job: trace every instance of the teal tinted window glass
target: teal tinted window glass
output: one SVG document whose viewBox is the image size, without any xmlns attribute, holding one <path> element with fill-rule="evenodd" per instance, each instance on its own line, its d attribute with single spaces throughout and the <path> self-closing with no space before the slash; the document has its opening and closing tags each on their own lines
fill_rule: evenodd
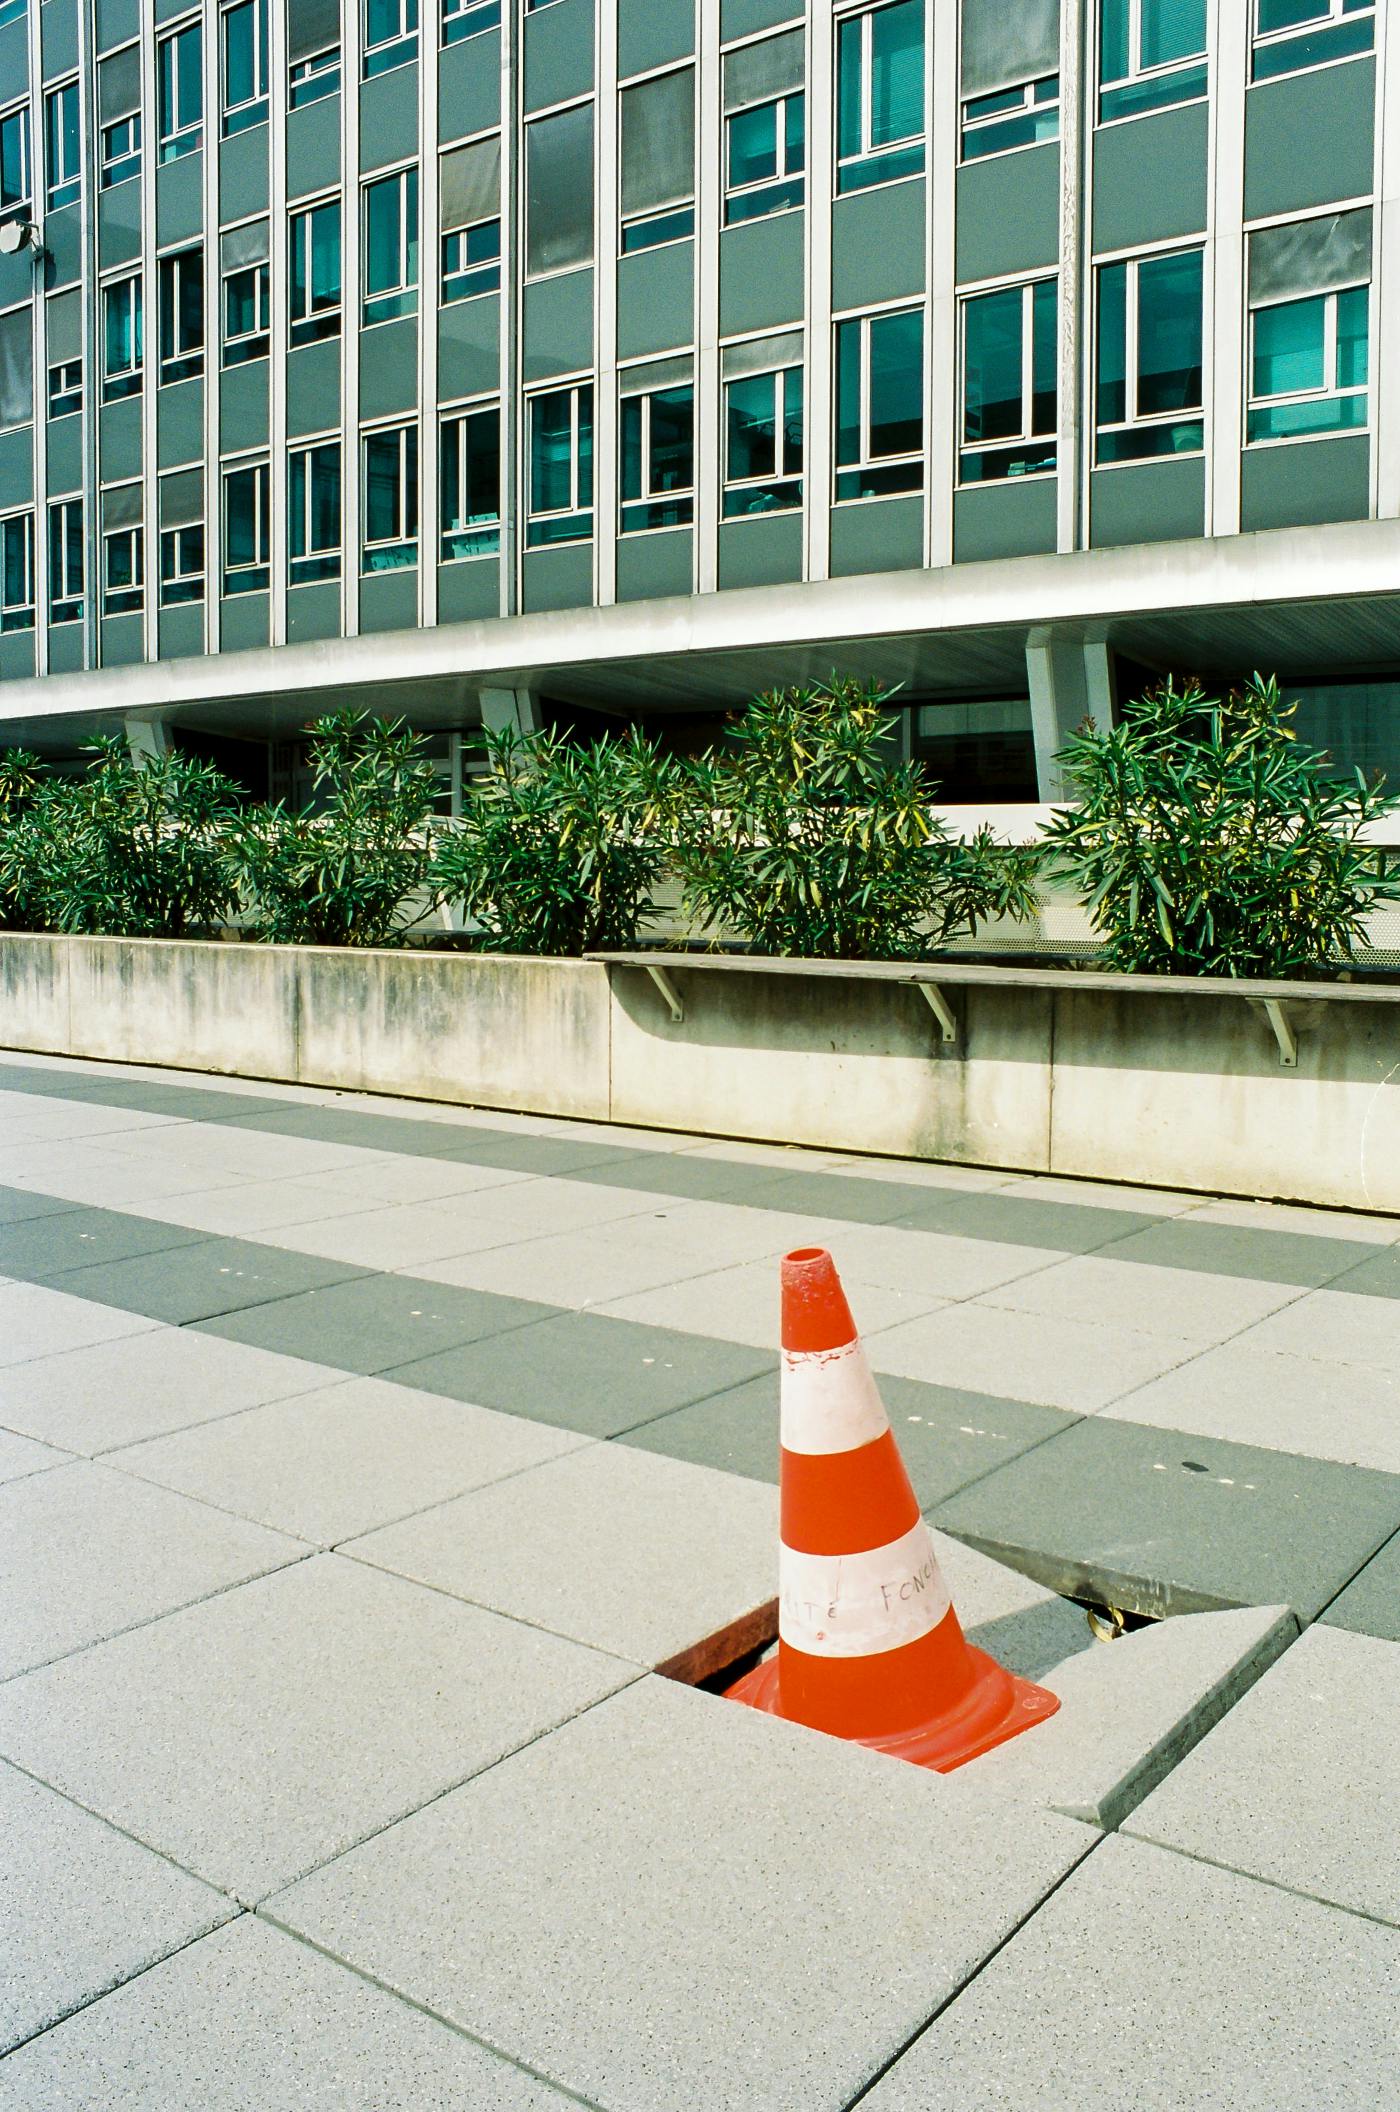
<svg viewBox="0 0 1400 2112">
<path fill-rule="evenodd" d="M 1169 64 L 1202 53 L 1206 43 L 1206 0 L 1141 0 L 1141 65 L 1144 70 Z"/>
<path fill-rule="evenodd" d="M 141 302 L 139 281 L 130 280 L 105 290 L 105 372 L 110 375 L 121 374 L 139 366 L 141 362 Z"/>
<path fill-rule="evenodd" d="M 655 492 L 689 490 L 693 483 L 693 391 L 690 385 L 679 388 L 655 392 L 650 399 L 651 450 L 650 489 Z"/>
<path fill-rule="evenodd" d="M 644 465 L 643 452 L 644 424 L 643 397 L 624 398 L 621 408 L 620 433 L 620 462 L 621 492 L 624 500 L 640 500 L 644 489 Z"/>
<path fill-rule="evenodd" d="M 497 521 L 500 511 L 500 423 L 498 410 L 494 406 L 445 423 L 441 434 L 441 524 L 444 531 L 462 530 L 479 523 Z"/>
<path fill-rule="evenodd" d="M 1257 0 L 1257 34 L 1263 36 L 1328 18 L 1329 12 L 1328 0 Z"/>
<path fill-rule="evenodd" d="M 837 153 L 843 157 L 860 153 L 864 146 L 862 118 L 864 99 L 863 40 L 863 18 L 857 16 L 844 19 L 838 26 L 837 43 Z"/>
<path fill-rule="evenodd" d="M 776 403 L 773 374 L 760 374 L 735 380 L 728 385 L 727 396 L 728 477 L 732 479 L 773 476 L 777 467 Z"/>
<path fill-rule="evenodd" d="M 798 92 L 786 97 L 784 105 L 785 159 L 788 172 L 804 169 L 805 165 L 805 94 Z"/>
<path fill-rule="evenodd" d="M 1126 385 L 1126 363 L 1127 267 L 1121 263 L 1102 268 L 1099 274 L 1097 393 L 1097 420 L 1100 425 L 1120 424 L 1127 416 Z"/>
<path fill-rule="evenodd" d="M 1023 424 L 1022 290 L 1018 287 L 977 297 L 967 303 L 965 326 L 965 383 L 964 440 L 969 444 L 1021 435 Z"/>
<path fill-rule="evenodd" d="M 366 191 L 366 271 L 365 290 L 368 295 L 417 284 L 417 171 L 411 170 L 370 185 Z"/>
<path fill-rule="evenodd" d="M 898 4 L 877 10 L 872 19 L 871 86 L 871 147 L 879 147 L 920 134 L 923 128 L 923 0 L 898 0 Z"/>
<path fill-rule="evenodd" d="M 1253 322 L 1253 393 L 1257 396 L 1274 396 L 1324 388 L 1326 381 L 1326 296 L 1319 296 L 1276 304 L 1257 311 Z"/>
<path fill-rule="evenodd" d="M 1200 405 L 1202 398 L 1202 257 L 1200 251 L 1145 260 L 1138 267 L 1138 356 L 1137 411 L 1142 416 Z"/>
<path fill-rule="evenodd" d="M 27 109 L 19 108 L 0 118 L 0 212 L 29 200 L 27 160 Z"/>
<path fill-rule="evenodd" d="M 1100 24 L 1100 79 L 1106 83 L 1126 78 L 1130 71 L 1130 0 L 1102 0 Z"/>
<path fill-rule="evenodd" d="M 839 324 L 837 331 L 836 424 L 837 463 L 848 464 L 861 460 L 861 386 L 862 364 L 861 327 L 857 321 Z"/>
<path fill-rule="evenodd" d="M 578 390 L 579 402 L 578 482 L 580 506 L 591 507 L 593 500 L 593 428 L 592 421 L 593 391 L 591 385 Z"/>
<path fill-rule="evenodd" d="M 572 477 L 573 391 L 562 389 L 533 399 L 531 427 L 531 511 L 541 513 L 567 510 L 574 502 Z"/>
<path fill-rule="evenodd" d="M 224 19 L 225 106 L 231 109 L 257 98 L 263 91 L 259 73 L 258 13 L 260 0 L 243 0 L 241 4 L 225 12 Z"/>
<path fill-rule="evenodd" d="M 1055 432 L 1057 425 L 1057 287 L 1053 279 L 1036 283 L 1032 296 L 1032 431 L 1038 434 Z"/>
<path fill-rule="evenodd" d="M 417 535 L 417 429 L 409 427 L 369 436 L 365 442 L 365 536 L 368 543 L 391 542 Z"/>
<path fill-rule="evenodd" d="M 1360 286 L 1337 295 L 1337 383 L 1339 388 L 1363 387 L 1368 381 L 1368 326 L 1369 290 Z"/>
<path fill-rule="evenodd" d="M 732 188 L 775 177 L 778 167 L 777 135 L 778 103 L 768 103 L 737 113 L 728 120 L 729 171 L 728 180 Z"/>
<path fill-rule="evenodd" d="M 915 310 L 874 319 L 870 325 L 869 448 L 871 457 L 916 452 L 922 445 L 922 313 Z"/>
</svg>

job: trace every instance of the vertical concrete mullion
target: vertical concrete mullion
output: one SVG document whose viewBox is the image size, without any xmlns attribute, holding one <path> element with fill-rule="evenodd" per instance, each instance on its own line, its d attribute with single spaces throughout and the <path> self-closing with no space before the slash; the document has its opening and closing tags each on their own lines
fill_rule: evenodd
<svg viewBox="0 0 1400 2112">
<path fill-rule="evenodd" d="M 46 430 L 46 318 L 42 260 L 33 255 L 31 308 L 33 548 L 35 619 L 35 669 L 38 676 L 48 673 L 48 640 L 50 601 L 48 561 L 48 488 Z M 47 176 L 43 122 L 44 98 L 40 10 L 36 0 L 27 10 L 30 84 L 30 161 L 31 219 L 42 228 L 47 210 Z M 84 198 L 96 174 L 83 166 Z M 93 160 L 86 135 L 82 144 L 86 162 Z M 95 223 L 95 200 L 90 207 Z M 89 390 L 93 382 L 85 376 Z"/>
<path fill-rule="evenodd" d="M 832 497 L 832 358 L 831 237 L 835 163 L 833 114 L 834 28 L 832 0 L 809 0 L 807 19 L 808 157 L 805 221 L 805 266 L 807 307 L 804 506 L 807 579 L 826 580 L 830 567 L 830 509 Z"/>
<path fill-rule="evenodd" d="M 1373 437 L 1371 450 L 1372 510 L 1379 517 L 1392 518 L 1400 513 L 1400 321 L 1400 38 L 1394 31 L 1392 10 L 1380 7 L 1376 15 L 1378 104 L 1376 113 L 1375 200 L 1370 321 L 1375 340 L 1370 359 Z"/>
<path fill-rule="evenodd" d="M 362 454 L 359 413 L 360 256 L 360 225 L 359 118 L 362 62 L 361 0 L 342 0 L 342 38 L 341 236 L 342 276 L 341 386 L 343 557 L 342 630 L 346 637 L 358 635 L 361 555 L 361 506 Z"/>
<path fill-rule="evenodd" d="M 220 259 L 219 160 L 221 149 L 222 88 L 220 50 L 221 12 L 216 0 L 208 0 L 201 14 L 201 45 L 204 80 L 204 119 L 202 177 L 204 340 L 203 428 L 205 551 L 205 651 L 212 654 L 219 651 L 224 536 L 219 407 L 222 332 Z"/>
<path fill-rule="evenodd" d="M 953 554 L 953 493 L 957 461 L 958 371 L 955 241 L 956 233 L 956 178 L 960 117 L 958 0 L 933 0 L 927 37 L 925 85 L 928 139 L 924 410 L 926 474 L 926 563 L 937 568 L 951 563 Z"/>
<path fill-rule="evenodd" d="M 1240 532 L 1244 386 L 1245 249 L 1244 232 L 1245 102 L 1249 36 L 1247 11 L 1230 0 L 1213 0 L 1207 25 L 1210 96 L 1210 158 L 1203 333 L 1209 387 L 1204 409 L 1207 456 L 1206 536 Z"/>
<path fill-rule="evenodd" d="M 140 8 L 141 80 L 142 84 L 141 237 L 139 264 L 142 345 L 141 392 L 143 469 L 143 546 L 145 585 L 143 600 L 144 652 L 148 662 L 159 658 L 159 576 L 160 572 L 157 395 L 159 363 L 159 286 L 156 259 L 156 184 L 157 108 L 155 37 L 152 8 Z"/>
<path fill-rule="evenodd" d="M 1083 444 L 1087 334 L 1087 280 L 1084 267 L 1084 203 L 1090 178 L 1087 143 L 1092 134 L 1093 94 L 1088 68 L 1091 47 L 1080 6 L 1071 5 L 1062 9 L 1060 60 L 1060 124 L 1058 284 L 1057 295 L 1057 551 L 1070 552 L 1079 547 L 1084 522 L 1085 468 Z"/>
<path fill-rule="evenodd" d="M 89 670 L 99 665 L 100 557 L 100 495 L 98 486 L 96 433 L 98 392 L 95 326 L 98 186 L 100 181 L 100 145 L 96 99 L 96 32 L 94 0 L 78 0 L 79 113 L 82 175 L 82 257 L 80 287 L 81 450 L 85 499 L 83 509 L 85 578 L 83 603 L 84 663 Z"/>
<path fill-rule="evenodd" d="M 1082 1 L 1069 11 L 1077 15 L 1079 127 L 1076 149 L 1079 202 L 1078 283 L 1073 307 L 1073 326 L 1078 343 L 1073 369 L 1068 375 L 1063 363 L 1060 378 L 1071 386 L 1079 431 L 1073 466 L 1075 482 L 1075 548 L 1088 548 L 1092 537 L 1092 467 L 1095 453 L 1094 376 L 1097 282 L 1093 256 L 1093 195 L 1099 63 L 1098 10 Z M 1062 169 L 1062 182 L 1074 179 Z M 1067 350 L 1062 338 L 1062 362 Z"/>
<path fill-rule="evenodd" d="M 520 37 L 519 9 L 508 5 L 502 9 L 501 44 L 501 192 L 502 254 L 499 363 L 501 440 L 502 510 L 499 569 L 501 617 L 510 617 L 519 607 L 520 568 L 523 556 L 523 508 L 520 498 L 525 426 L 520 403 L 520 319 L 524 261 L 522 235 L 523 156 L 519 50 Z"/>
<path fill-rule="evenodd" d="M 288 71 L 285 6 L 272 0 L 269 9 L 268 73 L 269 147 L 269 339 L 268 386 L 269 476 L 269 640 L 274 646 L 285 642 L 287 630 L 288 548 L 288 463 L 286 369 L 289 306 L 288 274 L 286 142 Z"/>
<path fill-rule="evenodd" d="M 694 307 L 695 321 L 695 586 L 698 593 L 714 592 L 718 584 L 719 517 L 721 508 L 723 423 L 719 346 L 719 260 L 724 152 L 719 10 L 701 5 L 697 10 L 696 87 L 696 215 Z"/>
<path fill-rule="evenodd" d="M 595 604 L 602 606 L 616 602 L 616 562 L 619 493 L 618 460 L 617 296 L 620 237 L 620 115 L 617 82 L 617 19 L 615 6 L 604 4 L 595 15 L 594 146 L 595 163 L 594 306 L 596 381 L 594 403 L 594 530 Z"/>
<path fill-rule="evenodd" d="M 441 247 L 439 197 L 440 173 L 437 106 L 439 10 L 434 4 L 420 11 L 419 52 L 419 251 L 418 395 L 421 417 L 419 445 L 419 571 L 420 623 L 427 628 L 436 624 L 438 607 L 438 560 L 440 539 L 437 323 Z"/>
</svg>

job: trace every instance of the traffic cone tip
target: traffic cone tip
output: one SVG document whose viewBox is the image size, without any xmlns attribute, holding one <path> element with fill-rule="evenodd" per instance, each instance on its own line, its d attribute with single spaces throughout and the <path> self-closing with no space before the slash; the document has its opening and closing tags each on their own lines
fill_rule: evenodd
<svg viewBox="0 0 1400 2112">
<path fill-rule="evenodd" d="M 837 1349 L 855 1341 L 858 1333 L 829 1251 L 818 1248 L 802 1248 L 785 1255 L 781 1265 L 782 1309 L 781 1341 L 785 1351 L 810 1352 Z"/>
</svg>

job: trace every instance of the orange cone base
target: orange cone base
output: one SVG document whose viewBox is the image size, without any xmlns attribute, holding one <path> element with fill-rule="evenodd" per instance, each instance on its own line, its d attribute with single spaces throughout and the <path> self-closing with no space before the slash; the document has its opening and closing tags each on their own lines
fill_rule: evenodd
<svg viewBox="0 0 1400 2112">
<path fill-rule="evenodd" d="M 949 1772 L 991 1750 L 1053 1715 L 1061 1705 L 1056 1694 L 1011 1674 L 983 1652 L 968 1645 L 966 1651 L 974 1679 L 960 1702 L 910 1729 L 852 1739 L 878 1751 L 939 1772 Z M 803 1720 L 782 1707 L 779 1656 L 773 1656 L 748 1672 L 723 1697 L 793 1721 Z"/>
</svg>

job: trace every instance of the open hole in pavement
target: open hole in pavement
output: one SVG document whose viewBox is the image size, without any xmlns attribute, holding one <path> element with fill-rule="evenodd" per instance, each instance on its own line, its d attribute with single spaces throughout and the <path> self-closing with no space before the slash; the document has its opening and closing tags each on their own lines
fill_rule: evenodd
<svg viewBox="0 0 1400 2112">
<path fill-rule="evenodd" d="M 659 1675 L 718 1694 L 757 1663 L 778 1639 L 778 1604 L 776 1596 L 655 1667 Z"/>
</svg>

